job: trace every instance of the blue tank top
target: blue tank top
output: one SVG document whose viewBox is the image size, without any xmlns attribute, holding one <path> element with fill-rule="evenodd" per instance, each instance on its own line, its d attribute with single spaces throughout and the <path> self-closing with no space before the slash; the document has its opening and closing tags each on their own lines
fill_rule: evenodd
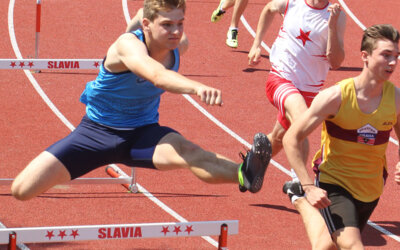
<svg viewBox="0 0 400 250">
<path fill-rule="evenodd" d="M 104 60 L 96 80 L 88 82 L 85 89 L 80 97 L 80 101 L 86 105 L 86 112 L 88 117 L 93 121 L 106 126 L 117 128 L 135 128 L 149 124 L 158 122 L 159 118 L 158 110 L 160 102 L 160 97 L 164 90 L 155 86 L 150 82 L 139 77 L 130 71 L 118 73 L 111 73 L 104 68 Z M 176 48 L 173 52 L 174 56 L 174 64 L 171 70 L 178 71 L 179 67 L 179 52 Z M 142 30 L 137 30 L 132 32 L 144 43 L 144 35 Z"/>
</svg>

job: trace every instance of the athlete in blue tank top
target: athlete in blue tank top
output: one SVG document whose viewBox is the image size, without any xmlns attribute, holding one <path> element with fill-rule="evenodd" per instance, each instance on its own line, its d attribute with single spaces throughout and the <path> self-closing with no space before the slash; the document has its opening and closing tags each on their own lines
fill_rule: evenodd
<svg viewBox="0 0 400 250">
<path fill-rule="evenodd" d="M 113 73 L 104 68 L 103 63 L 100 67 L 100 71 L 96 79 L 87 83 L 86 88 L 82 94 L 80 99 L 82 103 L 86 104 L 86 110 L 87 116 L 93 121 L 108 126 L 116 128 L 137 128 L 148 124 L 157 123 L 159 117 L 158 110 L 160 102 L 160 95 L 166 91 L 155 86 L 150 82 L 140 77 L 129 71 L 118 73 Z M 173 49 L 174 63 L 171 70 L 178 71 L 179 65 L 179 49 Z M 144 43 L 143 31 L 140 29 L 132 32 Z"/>
<path fill-rule="evenodd" d="M 67 136 L 52 145 L 34 159 L 16 178 L 11 188 L 13 196 L 23 201 L 34 197 L 54 186 L 79 177 L 99 167 L 114 163 L 124 164 L 128 166 L 151 168 L 159 170 L 169 170 L 183 168 L 190 170 L 195 176 L 207 183 L 235 183 L 240 185 L 242 191 L 246 189 L 252 192 L 258 192 L 261 188 L 265 170 L 270 158 L 270 145 L 265 135 L 260 133 L 254 137 L 254 146 L 244 158 L 241 165 L 221 155 L 207 151 L 189 141 L 175 130 L 158 124 L 158 110 L 160 102 L 160 95 L 165 91 L 180 94 L 197 95 L 206 105 L 222 105 L 221 91 L 190 79 L 176 72 L 179 66 L 179 55 L 187 49 L 187 41 L 183 35 L 183 27 L 185 8 L 185 0 L 144 0 L 144 9 L 139 11 L 129 26 L 130 31 L 135 27 L 140 29 L 122 34 L 108 49 L 97 79 L 87 83 L 86 88 L 81 96 L 81 100 L 86 106 L 86 114 L 75 130 Z"/>
</svg>

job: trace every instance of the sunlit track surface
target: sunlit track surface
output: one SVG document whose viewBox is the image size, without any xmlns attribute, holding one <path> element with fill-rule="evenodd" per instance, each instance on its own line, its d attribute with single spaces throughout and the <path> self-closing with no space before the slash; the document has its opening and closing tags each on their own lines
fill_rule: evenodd
<svg viewBox="0 0 400 250">
<path fill-rule="evenodd" d="M 265 59 L 263 65 L 252 71 L 247 69 L 246 55 L 253 38 L 247 35 L 245 29 L 241 27 L 239 49 L 235 51 L 224 47 L 224 38 L 229 17 L 214 25 L 209 24 L 209 15 L 217 3 L 200 3 L 188 0 L 187 22 L 186 29 L 192 47 L 182 59 L 182 72 L 188 76 L 222 88 L 224 95 L 224 108 L 207 107 L 196 103 L 202 108 L 224 126 L 239 137 L 235 138 L 221 132 L 221 128 L 216 126 L 202 115 L 182 97 L 166 94 L 161 112 L 161 122 L 175 127 L 186 136 L 211 150 L 220 152 L 238 160 L 237 151 L 246 149 L 253 134 L 259 131 L 268 131 L 272 128 L 276 112 L 265 99 L 263 92 L 263 86 L 269 65 Z M 233 249 L 243 249 L 244 241 L 247 249 L 259 249 L 266 245 L 276 249 L 304 249 L 308 247 L 299 217 L 294 211 L 287 198 L 280 193 L 281 184 L 288 178 L 275 168 L 270 168 L 267 173 L 268 182 L 260 194 L 254 195 L 240 195 L 235 187 L 204 185 L 189 174 L 179 171 L 175 173 L 156 173 L 144 170 L 140 173 L 138 181 L 152 193 L 185 218 L 190 220 L 198 218 L 219 219 L 227 215 L 232 219 L 241 219 L 240 235 L 232 238 Z M 44 91 L 65 116 L 74 124 L 78 123 L 83 111 L 82 107 L 77 100 L 85 82 L 95 77 L 95 73 L 89 72 L 85 74 L 60 74 L 48 73 L 35 75 Z M 124 222 L 133 218 L 126 214 L 135 214 L 135 223 L 154 219 L 147 216 L 148 202 L 126 195 L 123 200 L 128 200 L 130 206 L 120 205 L 124 208 L 118 211 L 115 198 L 106 197 L 108 192 L 111 196 L 120 191 L 121 187 L 104 188 L 83 186 L 85 200 L 94 205 L 89 208 L 97 212 L 94 217 L 92 212 L 87 220 L 88 224 L 93 224 L 99 219 Z M 47 49 L 41 55 L 51 58 L 59 58 L 63 55 L 73 58 L 102 58 L 107 47 L 124 28 L 124 16 L 120 7 L 116 9 L 113 2 L 115 11 L 113 17 L 115 25 L 106 25 L 108 31 L 112 30 L 110 37 L 104 35 L 105 28 L 93 28 L 102 33 L 101 40 L 97 40 L 96 46 L 87 46 L 89 42 L 81 37 L 90 36 L 92 31 L 74 37 L 78 41 L 72 49 L 62 50 L 56 48 L 48 41 L 59 35 L 61 41 L 63 35 L 54 30 L 47 35 L 43 34 L 41 38 Z M 5 177 L 13 177 L 34 156 L 55 140 L 64 136 L 69 131 L 54 118 L 45 118 L 47 133 L 35 130 L 29 134 L 34 138 L 41 138 L 40 143 L 26 140 L 27 131 L 18 136 L 26 139 L 19 143 L 13 133 L 9 133 L 16 146 L 32 145 L 23 156 L 6 163 L 0 160 L 0 167 L 16 165 Z M 44 206 L 53 205 L 46 210 L 50 215 L 64 206 L 71 209 L 70 202 L 77 204 L 74 200 L 81 200 L 73 192 L 82 193 L 82 188 L 68 187 L 65 195 L 65 190 L 55 190 L 47 196 L 35 200 Z M 399 245 L 385 236 L 377 234 L 374 230 L 368 229 L 366 233 L 367 248 L 394 249 Z M 387 211 L 378 211 L 388 200 L 384 196 L 377 210 L 376 222 L 398 235 L 391 225 L 399 220 L 395 213 L 391 218 L 384 217 Z M 250 26 L 255 29 L 259 12 L 265 3 L 257 1 L 248 5 L 245 15 Z M 345 66 L 349 70 L 332 72 L 331 76 L 332 82 L 343 78 L 343 74 L 354 75 L 359 65 L 354 63 L 360 58 L 351 59 L 347 56 Z M 15 24 L 17 41 L 21 44 L 23 57 L 28 57 L 31 39 L 26 39 L 28 32 L 21 31 L 22 25 Z M 36 118 L 29 121 L 41 122 L 41 118 L 49 116 L 49 109 L 40 104 L 37 97 L 28 108 L 41 107 L 35 112 Z M 74 4 L 64 4 L 65 11 L 57 14 L 72 23 L 77 16 L 70 17 L 64 12 L 75 12 Z M 31 220 L 15 220 L 10 224 L 3 221 L 8 227 L 16 224 L 37 226 L 50 220 L 46 217 L 41 223 L 35 223 Z M 116 218 L 109 218 L 104 210 L 104 204 L 114 204 Z M 196 243 L 184 241 L 188 248 L 195 248 L 202 245 L 206 248 L 213 247 L 206 242 L 200 240 Z M 140 6 L 141 1 L 131 1 L 126 4 L 131 14 Z M 104 15 L 108 1 L 104 1 L 104 5 L 97 8 L 90 8 L 93 13 Z M 27 208 L 32 202 L 22 204 L 16 203 L 15 211 L 33 211 Z M 145 242 L 145 246 L 164 246 L 174 247 L 174 243 Z M 288 169 L 284 154 L 279 154 L 275 160 Z M 27 96 L 36 95 L 29 92 L 28 84 L 19 94 L 26 100 Z M 180 115 L 185 115 L 185 121 L 174 120 L 177 105 Z M 63 200 L 54 207 L 53 200 L 59 200 L 53 196 L 73 196 Z M 47 1 L 52 10 L 61 10 L 56 1 Z M 13 71 L 13 82 L 27 77 Z M 152 208 L 155 217 L 165 218 L 165 213 Z M 22 17 L 21 10 L 29 10 L 29 7 L 17 7 L 15 13 Z M 93 7 L 93 1 L 82 1 L 81 12 L 84 12 L 84 5 L 89 4 Z M 70 211 L 66 216 L 71 220 L 77 220 L 74 212 Z M 9 122 L 17 121 L 16 127 L 26 128 L 26 124 L 18 126 L 20 119 L 11 118 Z M 165 192 L 185 195 L 191 199 L 173 195 L 166 197 Z M 69 30 L 69 40 L 73 40 L 74 30 Z M 287 240 L 291 232 L 299 238 Z M 95 171 L 94 176 L 101 176 L 105 171 Z M 201 33 L 214 34 L 211 40 Z M 96 206 L 95 198 L 104 202 Z M 52 27 L 47 19 L 47 32 Z M 397 187 L 389 183 L 385 189 Z M 253 17 L 247 17 L 246 13 L 254 13 Z M 14 204 L 10 197 L 2 197 Z M 57 89 L 61 89 L 65 92 L 59 95 Z M 9 153 L 6 159 L 11 159 L 13 154 Z M 202 199 L 193 194 L 205 195 Z M 55 217 L 52 221 L 57 220 L 59 224 L 64 224 Z M 8 58 L 16 55 L 6 55 L 1 57 Z M 286 228 L 280 232 L 273 229 Z M 390 146 L 391 151 L 396 151 L 395 147 Z M 313 145 L 312 150 L 316 149 L 319 145 Z M 281 242 L 274 247 L 274 241 Z M 46 26 L 44 20 L 43 33 Z M 188 123 L 193 125 L 188 129 Z M 312 136 L 318 138 L 318 133 Z M 12 105 L 12 101 L 6 103 Z"/>
</svg>

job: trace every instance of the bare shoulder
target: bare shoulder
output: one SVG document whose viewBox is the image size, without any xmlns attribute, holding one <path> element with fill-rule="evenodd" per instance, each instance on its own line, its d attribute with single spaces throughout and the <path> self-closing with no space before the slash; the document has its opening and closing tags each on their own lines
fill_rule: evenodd
<svg viewBox="0 0 400 250">
<path fill-rule="evenodd" d="M 267 5 L 271 11 L 278 12 L 282 14 L 285 12 L 288 0 L 271 0 Z"/>
<path fill-rule="evenodd" d="M 336 84 L 337 85 L 334 85 L 321 91 L 316 97 L 317 98 L 322 100 L 320 101 L 322 101 L 333 104 L 336 103 L 341 102 L 341 90 L 340 86 Z"/>
<path fill-rule="evenodd" d="M 341 93 L 341 89 L 339 85 L 334 85 L 320 92 L 315 98 L 310 107 L 315 113 L 319 113 L 326 117 L 333 116 L 337 113 L 341 105 L 342 101 Z"/>
<path fill-rule="evenodd" d="M 147 55 L 147 49 L 145 44 L 137 38 L 134 34 L 130 33 L 124 33 L 118 37 L 116 41 L 110 48 L 115 47 L 116 52 L 121 55 L 124 54 L 124 55 L 129 54 L 133 52 L 137 53 L 139 52 L 143 52 Z"/>
<path fill-rule="evenodd" d="M 114 43 L 110 46 L 107 52 L 106 60 L 104 64 L 107 69 L 112 72 L 120 72 L 125 71 L 129 68 L 127 64 L 131 64 L 136 61 L 140 61 L 142 57 L 148 56 L 148 53 L 146 47 L 143 42 L 142 42 L 134 35 L 130 33 L 124 33 L 118 37 Z"/>
<path fill-rule="evenodd" d="M 127 32 L 122 34 L 117 38 L 116 43 L 122 43 L 126 42 L 135 41 L 135 40 L 139 41 L 139 39 L 133 34 L 129 32 Z"/>
</svg>

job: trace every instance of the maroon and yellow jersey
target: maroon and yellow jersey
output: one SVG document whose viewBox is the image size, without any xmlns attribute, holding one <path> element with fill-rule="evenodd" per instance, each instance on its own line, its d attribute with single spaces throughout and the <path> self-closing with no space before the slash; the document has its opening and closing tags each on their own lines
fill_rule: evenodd
<svg viewBox="0 0 400 250">
<path fill-rule="evenodd" d="M 341 96 L 342 102 L 338 112 L 334 117 L 326 120 L 323 124 L 321 136 L 321 148 L 314 157 L 314 170 L 317 174 L 318 180 L 322 182 L 341 186 L 350 192 L 354 198 L 366 202 L 371 202 L 378 198 L 382 193 L 385 179 L 387 175 L 386 159 L 385 154 L 391 131 L 393 126 L 397 121 L 395 101 L 395 87 L 391 82 L 385 81 L 383 88 L 383 95 L 380 103 L 377 109 L 369 114 L 362 112 L 358 105 L 353 78 L 342 80 L 338 83 L 341 89 Z"/>
</svg>

